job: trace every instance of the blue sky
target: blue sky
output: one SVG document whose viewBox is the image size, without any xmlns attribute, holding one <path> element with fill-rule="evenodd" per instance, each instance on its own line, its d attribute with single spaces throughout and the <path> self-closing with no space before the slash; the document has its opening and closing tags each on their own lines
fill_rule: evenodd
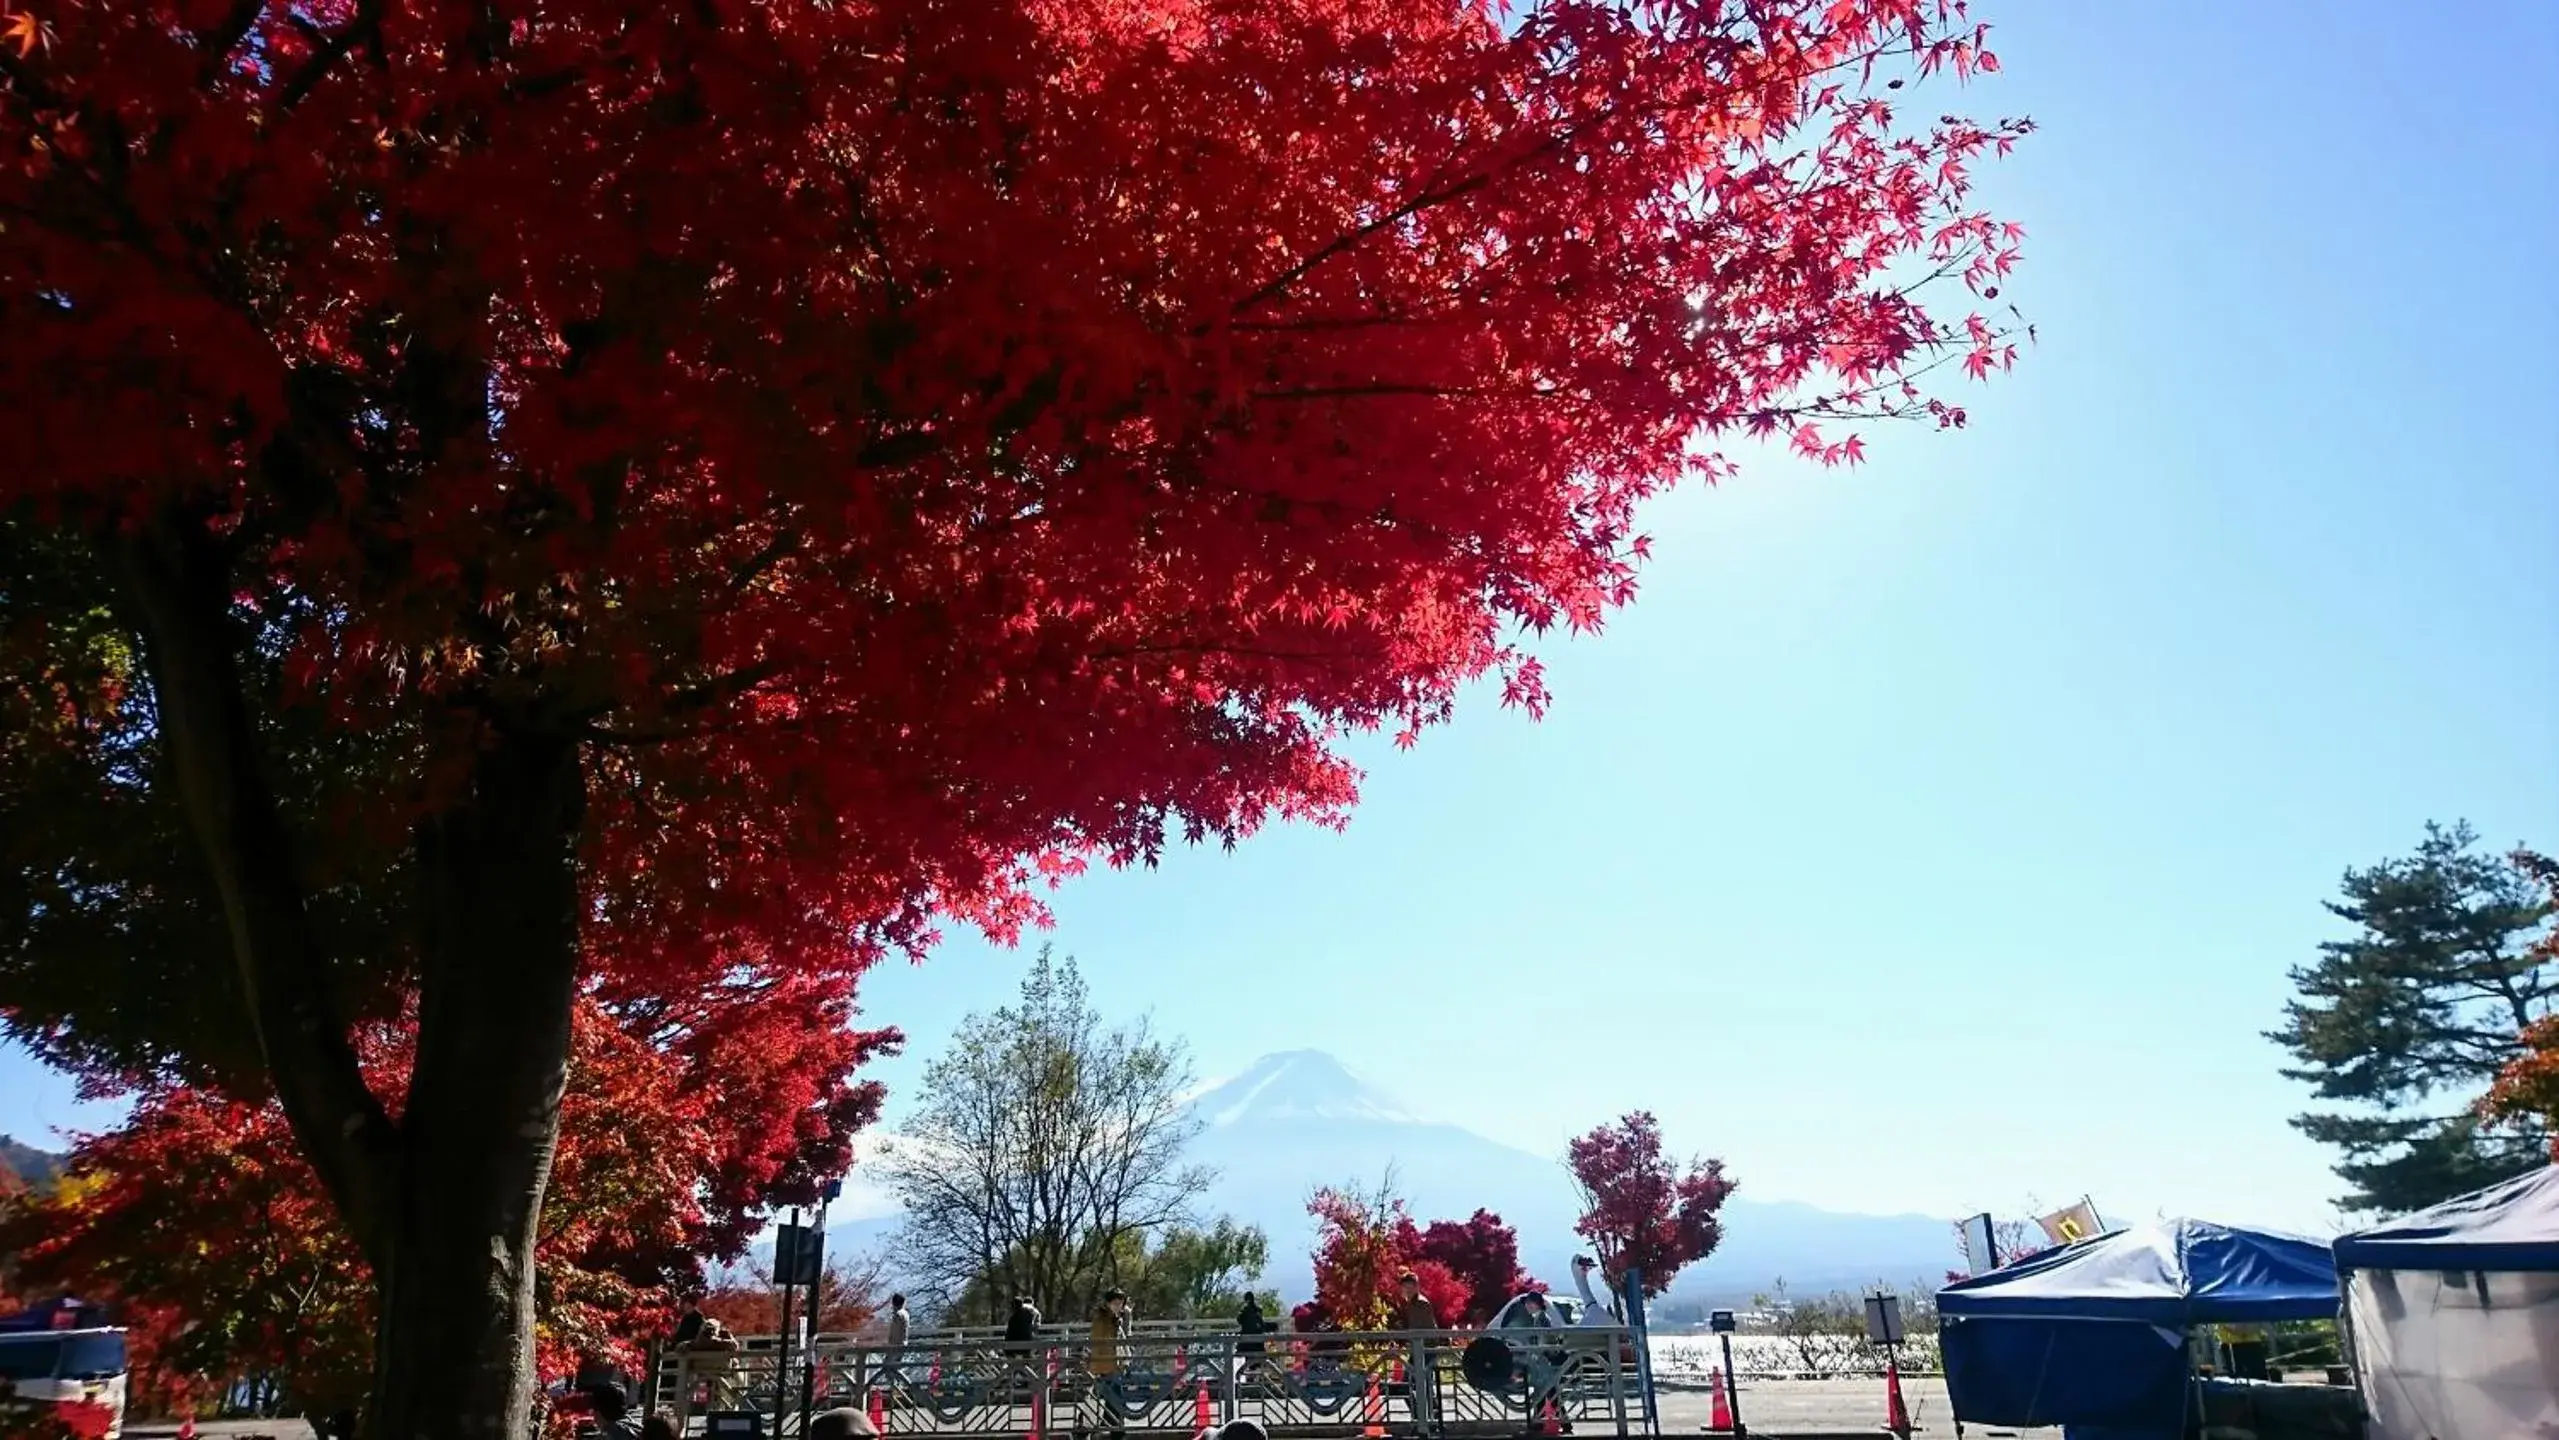
<svg viewBox="0 0 2559 1440">
<path fill-rule="evenodd" d="M 1600 638 L 1544 646 L 1558 703 L 1542 724 L 1479 702 L 1409 754 L 1376 743 L 1362 809 L 1348 834 L 1273 830 L 1233 854 L 1182 852 L 1156 872 L 1098 875 L 1059 894 L 1053 942 L 1081 958 L 1099 1000 L 1188 1038 L 1205 1075 L 1282 1048 L 1327 1048 L 1423 1110 L 1536 1150 L 1635 1105 L 1658 1111 L 1678 1146 L 1722 1154 L 1754 1194 L 1850 1209 L 1952 1213 L 2092 1194 L 2111 1215 L 2180 1212 L 2325 1229 L 2327 1160 L 2283 1124 L 2301 1102 L 2266 1041 L 2296 964 L 2333 928 L 2320 907 L 2343 869 L 2408 849 L 2429 818 L 2470 817 L 2492 843 L 2559 843 L 2559 314 L 2559 196 L 2542 163 L 2559 143 L 2559 8 L 2539 0 L 2451 5 L 2426 20 L 2381 2 L 2107 5 L 1984 3 L 2006 71 L 1968 96 L 1922 92 L 1921 103 L 2036 116 L 2044 133 L 1985 177 L 1988 199 L 2031 232 L 2013 292 L 2044 336 L 2013 376 L 1973 394 L 1969 432 L 1869 431 L 1871 464 L 1852 474 L 1747 452 L 1739 479 L 1661 502 L 1643 597 Z M 957 937 L 927 965 L 874 975 L 867 1006 L 920 1043 L 882 1073 L 902 1085 L 960 1013 L 1005 999 L 1025 957 Z M 60 1080 L 0 1056 L 0 1129 L 27 1135 L 82 1120 Z"/>
</svg>

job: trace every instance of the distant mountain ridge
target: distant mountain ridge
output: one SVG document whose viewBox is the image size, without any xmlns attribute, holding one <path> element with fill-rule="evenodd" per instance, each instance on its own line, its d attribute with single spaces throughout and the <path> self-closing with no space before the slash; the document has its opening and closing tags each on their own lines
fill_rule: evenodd
<svg viewBox="0 0 2559 1440">
<path fill-rule="evenodd" d="M 49 1185 L 59 1175 L 66 1157 L 27 1145 L 8 1135 L 0 1134 L 0 1167 L 31 1188 L 41 1188 Z"/>
<path fill-rule="evenodd" d="M 1587 1247 L 1572 1230 L 1580 1206 L 1560 1157 L 1537 1155 L 1451 1124 L 1423 1119 L 1326 1053 L 1308 1050 L 1267 1056 L 1191 1101 L 1204 1126 L 1194 1154 L 1221 1171 L 1206 1206 L 1262 1226 L 1271 1235 L 1275 1282 L 1285 1291 L 1307 1288 L 1313 1227 L 1303 1208 L 1308 1191 L 1321 1184 L 1375 1184 L 1389 1169 L 1417 1221 L 1464 1218 L 1480 1207 L 1498 1212 L 1520 1235 L 1523 1265 L 1549 1285 L 1568 1286 L 1570 1258 Z M 1743 1188 L 1724 1206 L 1725 1236 L 1714 1255 L 1680 1276 L 1675 1295 L 1743 1299 L 1783 1279 L 1798 1294 L 1882 1282 L 1939 1281 L 1952 1260 L 1950 1223 L 1933 1217 L 1856 1215 L 1749 1197 L 1747 1164 L 1737 1164 Z"/>
<path fill-rule="evenodd" d="M 1265 1280 L 1294 1299 L 1310 1291 L 1313 1224 L 1304 1209 L 1309 1192 L 1321 1185 L 1373 1186 L 1390 1170 L 1416 1220 L 1462 1219 L 1481 1207 L 1499 1213 L 1520 1234 L 1523 1265 L 1559 1290 L 1570 1285 L 1568 1262 L 1582 1247 L 1572 1228 L 1580 1207 L 1559 1158 L 1540 1156 L 1451 1124 L 1424 1119 L 1323 1051 L 1301 1050 L 1265 1056 L 1235 1076 L 1202 1089 L 1187 1102 L 1202 1127 L 1192 1157 L 1220 1171 L 1202 1207 L 1262 1227 L 1270 1236 L 1273 1265 Z M 1735 1163 L 1743 1188 L 1724 1206 L 1725 1237 L 1714 1256 L 1682 1274 L 1672 1294 L 1695 1299 L 1744 1300 L 1783 1279 L 1797 1295 L 1882 1283 L 1937 1282 L 1954 1261 L 1951 1225 L 1938 1217 L 1846 1214 L 1797 1203 L 1751 1199 L 1747 1163 Z M 874 1249 L 895 1230 L 897 1216 L 882 1215 L 830 1228 L 830 1244 L 837 1249 Z"/>
</svg>

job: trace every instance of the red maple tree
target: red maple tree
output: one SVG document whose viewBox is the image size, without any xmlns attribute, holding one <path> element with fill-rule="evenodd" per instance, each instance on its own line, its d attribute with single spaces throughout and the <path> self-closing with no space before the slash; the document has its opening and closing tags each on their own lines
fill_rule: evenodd
<svg viewBox="0 0 2559 1440">
<path fill-rule="evenodd" d="M 1596 1261 L 1612 1292 L 1622 1291 L 1628 1271 L 1639 1272 L 1646 1297 L 1661 1295 L 1681 1269 L 1711 1253 L 1721 1239 L 1720 1208 L 1735 1186 L 1718 1159 L 1691 1162 L 1684 1171 L 1665 1154 L 1659 1123 L 1650 1112 L 1636 1111 L 1571 1141 L 1566 1162 L 1584 1201 L 1584 1212 L 1575 1229 L 1594 1245 Z"/>
<path fill-rule="evenodd" d="M 861 1332 L 882 1309 L 884 1289 L 876 1256 L 829 1256 L 819 1280 L 819 1304 L 814 1331 L 819 1334 L 853 1334 Z M 781 1316 L 781 1292 L 772 1282 L 770 1268 L 758 1266 L 745 1274 L 724 1275 L 699 1297 L 698 1308 L 706 1318 L 718 1320 L 734 1334 L 747 1335 L 777 1332 Z M 808 1302 L 805 1290 L 794 1293 L 794 1325 Z"/>
<path fill-rule="evenodd" d="M 2538 1125 L 2547 1137 L 2552 1160 L 2559 1164 L 2559 1014 L 2541 1019 L 2521 1032 L 2522 1053 L 2507 1065 L 2480 1104 L 2481 1112 L 2490 1118 Z M 2544 888 L 2552 917 L 2546 928 L 2526 950 L 2526 964 L 2559 965 L 2559 860 L 2527 851 L 2517 851 L 2512 858 L 2517 868 Z"/>
<path fill-rule="evenodd" d="M 1901 103 L 1908 78 L 1997 68 L 1955 0 L 1756 0 L 1748 5 L 1201 0 L 633 7 L 594 0 L 0 0 L 0 587 L 0 921 L 19 931 L 0 997 L 12 1029 L 59 1062 L 271 1090 L 381 1290 L 372 1423 L 382 1435 L 499 1436 L 529 1403 L 535 1240 L 579 994 L 678 1013 L 704 988 L 837 976 L 930 943 L 938 916 L 1013 937 L 1055 878 L 1294 815 L 1338 823 L 1355 793 L 1341 735 L 1387 724 L 1409 738 L 1488 672 L 1532 711 L 1546 695 L 1519 631 L 1594 627 L 1634 590 L 1637 503 L 1682 477 L 1719 473 L 1715 436 L 1768 435 L 1833 465 L 1860 459 L 1862 417 L 1965 418 L 1919 382 L 2006 367 L 2015 354 L 1996 298 L 2020 235 L 1969 201 L 1970 168 L 2026 131 Z M 356 1037 L 414 1003 L 416 1063 L 396 1095 L 369 1084 Z"/>
</svg>

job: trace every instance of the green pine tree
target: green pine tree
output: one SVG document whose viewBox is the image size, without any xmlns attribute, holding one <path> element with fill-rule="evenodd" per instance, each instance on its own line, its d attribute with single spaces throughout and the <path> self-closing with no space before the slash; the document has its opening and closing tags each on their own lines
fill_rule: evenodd
<svg viewBox="0 0 2559 1440">
<path fill-rule="evenodd" d="M 2475 853 L 2476 833 L 2465 823 L 2446 828 L 2431 824 L 2415 853 L 2347 873 L 2330 911 L 2357 928 L 2350 938 L 2324 943 L 2318 963 L 2290 971 L 2298 996 L 2287 1004 L 2286 1024 L 2268 1035 L 2292 1054 L 2285 1076 L 2312 1084 L 2317 1099 L 2337 1105 L 2294 1118 L 2298 1130 L 2341 1152 L 2336 1171 L 2353 1189 L 2340 1203 L 2355 1211 L 2399 1212 L 2419 1208 L 2544 1164 L 2544 1137 L 2481 1121 L 2470 1108 L 2505 1064 L 2521 1053 L 2520 1032 L 2559 1002 L 2559 966 L 2542 965 L 2527 948 L 2546 911 L 2525 874 L 2504 857 Z"/>
</svg>

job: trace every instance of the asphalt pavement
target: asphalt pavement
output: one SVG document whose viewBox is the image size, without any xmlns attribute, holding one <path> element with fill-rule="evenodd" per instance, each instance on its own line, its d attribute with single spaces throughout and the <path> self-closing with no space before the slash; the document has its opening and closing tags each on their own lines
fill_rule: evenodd
<svg viewBox="0 0 2559 1440">
<path fill-rule="evenodd" d="M 1743 1381 L 1737 1396 L 1739 1420 L 1754 1437 L 1881 1435 L 1887 1413 L 1886 1387 L 1880 1377 L 1839 1380 Z M 1951 1438 L 1955 1433 L 1943 1380 L 1932 1377 L 1905 1377 L 1902 1394 L 1916 1436 Z M 1705 1434 L 1712 1415 L 1712 1395 L 1705 1388 L 1662 1389 L 1659 1396 L 1663 1434 L 1668 1438 Z M 1966 1437 L 2058 1439 L 2059 1430 L 1966 1426 Z"/>
</svg>

